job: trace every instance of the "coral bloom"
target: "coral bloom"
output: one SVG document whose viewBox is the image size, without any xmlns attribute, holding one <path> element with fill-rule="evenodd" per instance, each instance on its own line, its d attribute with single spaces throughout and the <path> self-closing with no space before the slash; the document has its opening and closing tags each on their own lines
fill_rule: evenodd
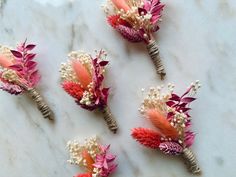
<svg viewBox="0 0 236 177">
<path fill-rule="evenodd" d="M 0 56 L 0 66 L 5 67 L 3 68 L 7 68 L 12 65 L 14 64 L 7 58 L 3 56 Z"/>
<path fill-rule="evenodd" d="M 169 137 L 174 139 L 178 138 L 178 133 L 177 131 L 162 114 L 158 111 L 154 109 L 150 109 L 148 110 L 147 111 L 147 115 L 149 119 L 150 119 L 154 126 L 156 126 L 159 130 L 164 136 Z"/>
<path fill-rule="evenodd" d="M 130 8 L 126 2 L 126 0 L 112 0 L 112 1 L 117 8 L 119 9 L 123 9 L 124 11 L 128 11 Z"/>
</svg>

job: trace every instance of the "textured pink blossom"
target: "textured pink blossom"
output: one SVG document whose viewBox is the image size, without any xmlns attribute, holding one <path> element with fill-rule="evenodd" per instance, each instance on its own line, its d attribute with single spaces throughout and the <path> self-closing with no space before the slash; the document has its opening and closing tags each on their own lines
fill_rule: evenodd
<svg viewBox="0 0 236 177">
<path fill-rule="evenodd" d="M 8 92 L 9 93 L 15 95 L 21 94 L 24 90 L 19 86 L 17 85 L 6 83 L 2 83 L 1 87 L 0 85 L 0 89 L 1 89 Z"/>
<path fill-rule="evenodd" d="M 108 151 L 110 147 L 110 145 L 106 146 L 102 146 L 100 147 L 101 149 L 101 153 L 96 156 L 96 161 L 94 165 L 94 167 L 99 169 L 100 175 L 102 177 L 108 177 L 110 174 L 114 172 L 117 167 L 117 164 L 114 163 L 114 161 L 116 158 L 116 156 L 112 154 L 108 154 Z"/>
<path fill-rule="evenodd" d="M 164 142 L 160 144 L 159 147 L 159 148 L 163 153 L 171 155 L 178 155 L 183 151 L 183 147 L 179 144 L 175 142 Z"/>
<path fill-rule="evenodd" d="M 138 31 L 132 28 L 122 25 L 117 25 L 115 29 L 126 39 L 131 42 L 135 42 L 134 43 L 143 41 L 144 40 L 142 34 L 138 29 Z"/>
</svg>

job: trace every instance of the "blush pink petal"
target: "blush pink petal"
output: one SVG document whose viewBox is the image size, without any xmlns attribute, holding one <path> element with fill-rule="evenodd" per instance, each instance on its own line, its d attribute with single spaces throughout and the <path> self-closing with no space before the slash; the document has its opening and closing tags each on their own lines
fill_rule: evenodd
<svg viewBox="0 0 236 177">
<path fill-rule="evenodd" d="M 9 59 L 4 56 L 0 55 L 0 66 L 7 68 L 8 67 L 14 64 L 9 60 Z"/>
<path fill-rule="evenodd" d="M 126 2 L 126 0 L 112 0 L 113 4 L 119 9 L 123 9 L 124 11 L 128 11 L 130 8 Z"/>
</svg>

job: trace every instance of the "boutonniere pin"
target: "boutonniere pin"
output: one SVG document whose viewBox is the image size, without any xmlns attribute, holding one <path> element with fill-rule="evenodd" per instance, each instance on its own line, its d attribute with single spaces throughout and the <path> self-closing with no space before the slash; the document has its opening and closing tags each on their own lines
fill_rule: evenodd
<svg viewBox="0 0 236 177">
<path fill-rule="evenodd" d="M 67 146 L 70 156 L 70 160 L 68 160 L 69 163 L 80 166 L 81 168 L 85 170 L 85 173 L 75 175 L 74 177 L 109 177 L 116 170 L 117 166 L 115 162 L 116 158 L 116 156 L 110 153 L 109 154 L 110 145 L 106 146 L 100 144 L 98 141 L 97 137 L 92 137 L 90 138 L 85 140 L 84 144 L 77 140 L 68 141 Z"/>
<path fill-rule="evenodd" d="M 175 156 L 178 155 L 182 157 L 189 171 L 193 174 L 200 174 L 201 172 L 194 154 L 193 153 L 190 148 L 194 142 L 195 133 L 191 131 L 191 124 L 192 126 L 191 117 L 189 113 L 191 109 L 188 105 L 196 99 L 194 96 L 197 91 L 200 87 L 199 81 L 197 81 L 191 85 L 183 95 L 179 96 L 173 92 L 174 86 L 171 84 L 168 85 L 168 93 L 162 93 L 162 87 L 154 88 L 150 88 L 150 89 L 140 108 L 141 114 L 149 120 L 153 125 L 156 129 L 140 128 L 134 128 L 132 131 L 132 137 L 140 143 L 145 146 L 151 148 L 158 149 L 166 154 Z"/>
<path fill-rule="evenodd" d="M 148 52 L 156 68 L 157 74 L 161 76 L 159 77 L 163 80 L 166 74 L 159 54 L 159 50 L 153 34 L 159 30 L 158 22 L 161 21 L 161 13 L 165 5 L 161 3 L 160 0 L 108 0 L 107 5 L 104 6 L 107 16 L 107 20 L 109 24 L 127 40 L 134 43 L 143 42 L 146 44 Z"/>
<path fill-rule="evenodd" d="M 69 59 L 66 63 L 62 63 L 60 71 L 61 75 L 61 80 L 62 80 L 61 84 L 64 90 L 75 99 L 75 102 L 81 107 L 90 111 L 96 110 L 96 109 L 100 110 L 103 114 L 106 122 L 110 130 L 115 134 L 118 128 L 117 124 L 110 111 L 108 104 L 109 88 L 104 87 L 103 80 L 104 82 L 105 75 L 104 77 L 105 67 L 108 63 L 106 60 L 106 55 L 105 51 L 101 50 L 97 54 L 94 58 L 88 54 L 84 52 L 72 52 L 68 55 Z"/>
<path fill-rule="evenodd" d="M 44 118 L 53 119 L 53 114 L 51 110 L 35 87 L 38 83 L 40 79 L 40 75 L 37 68 L 37 62 L 33 60 L 37 54 L 30 52 L 35 48 L 35 44 L 26 44 L 26 41 L 21 44 L 17 46 L 17 49 L 11 49 L 5 46 L 0 46 L 0 78 L 1 84 L 0 89 L 6 91 L 11 94 L 16 95 L 27 93 L 32 99 L 36 104 L 39 110 L 42 114 Z"/>
</svg>

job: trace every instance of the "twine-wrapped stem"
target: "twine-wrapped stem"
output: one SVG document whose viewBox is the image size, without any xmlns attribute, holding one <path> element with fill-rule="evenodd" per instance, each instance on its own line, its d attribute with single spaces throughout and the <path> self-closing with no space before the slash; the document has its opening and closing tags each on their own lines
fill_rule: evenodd
<svg viewBox="0 0 236 177">
<path fill-rule="evenodd" d="M 111 131 L 114 133 L 116 133 L 118 128 L 117 124 L 108 106 L 103 106 L 105 107 L 101 108 L 101 110 L 104 116 L 104 120 L 105 120 L 108 126 L 108 127 L 110 130 Z"/>
<path fill-rule="evenodd" d="M 161 80 L 164 80 L 166 73 L 159 54 L 159 50 L 156 42 L 154 41 L 156 40 L 150 40 L 147 45 L 147 49 L 150 56 L 155 66 L 157 74 L 160 75 Z"/>
<path fill-rule="evenodd" d="M 27 89 L 27 91 L 30 96 L 35 102 L 37 105 L 38 110 L 42 113 L 43 117 L 48 119 L 53 120 L 53 113 L 51 109 L 49 107 L 45 102 L 41 95 L 38 92 L 35 88 L 31 88 Z"/>
<path fill-rule="evenodd" d="M 184 148 L 183 151 L 182 156 L 187 167 L 190 172 L 195 175 L 200 175 L 201 173 L 200 167 L 198 166 L 196 158 L 192 151 L 188 148 Z"/>
</svg>

